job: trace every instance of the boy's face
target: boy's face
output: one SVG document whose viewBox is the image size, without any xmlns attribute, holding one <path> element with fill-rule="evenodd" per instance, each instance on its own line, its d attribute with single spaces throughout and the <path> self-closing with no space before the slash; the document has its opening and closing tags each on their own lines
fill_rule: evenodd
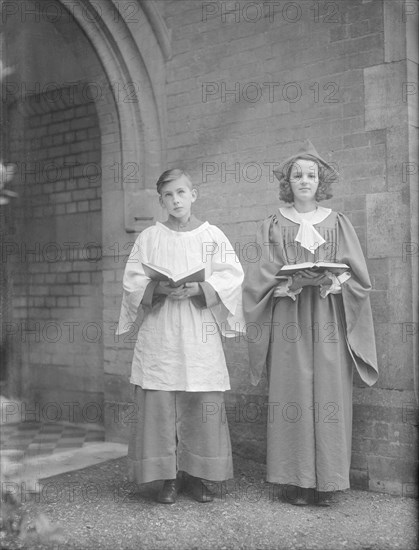
<svg viewBox="0 0 419 550">
<path fill-rule="evenodd" d="M 167 210 L 169 215 L 179 218 L 187 217 L 190 215 L 192 203 L 196 202 L 197 194 L 196 189 L 192 189 L 191 183 L 186 176 L 182 175 L 180 178 L 164 185 L 161 190 L 160 198 L 159 198 L 161 206 Z"/>
<path fill-rule="evenodd" d="M 290 173 L 290 177 L 289 179 L 294 198 L 301 201 L 310 201 L 315 200 L 316 191 L 319 185 L 318 166 L 316 162 L 306 159 L 297 159 L 293 164 Z"/>
</svg>

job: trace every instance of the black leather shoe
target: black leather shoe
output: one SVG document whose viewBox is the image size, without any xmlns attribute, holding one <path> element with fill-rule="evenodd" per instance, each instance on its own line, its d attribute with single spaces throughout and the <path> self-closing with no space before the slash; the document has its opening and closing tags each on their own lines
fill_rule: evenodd
<svg viewBox="0 0 419 550">
<path fill-rule="evenodd" d="M 310 490 L 307 488 L 303 488 L 295 486 L 289 485 L 284 487 L 284 493 L 283 491 L 284 500 L 290 504 L 297 506 L 305 506 L 310 504 Z"/>
<path fill-rule="evenodd" d="M 195 501 L 202 503 L 206 503 L 214 501 L 214 495 L 204 484 L 201 479 L 192 476 L 188 476 L 184 481 L 183 489 L 185 493 L 192 497 Z"/>
<path fill-rule="evenodd" d="M 175 503 L 178 491 L 178 484 L 177 479 L 173 479 L 169 480 L 165 480 L 162 487 L 159 492 L 157 498 L 157 502 L 165 504 L 171 504 Z"/>
</svg>

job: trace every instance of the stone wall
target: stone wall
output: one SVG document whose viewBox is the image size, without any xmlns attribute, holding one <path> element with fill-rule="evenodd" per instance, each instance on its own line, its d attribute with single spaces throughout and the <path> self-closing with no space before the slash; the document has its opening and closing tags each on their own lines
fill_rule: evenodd
<svg viewBox="0 0 419 550">
<path fill-rule="evenodd" d="M 56 53 L 48 52 L 62 79 L 90 80 L 102 92 L 100 100 L 37 111 L 35 102 L 28 112 L 15 113 L 26 121 L 24 126 L 18 124 L 10 159 L 22 162 L 70 159 L 101 164 L 101 186 L 83 173 L 74 178 L 64 171 L 61 179 L 22 186 L 15 235 L 18 243 L 85 241 L 101 243 L 101 263 L 79 256 L 87 252 L 79 249 L 72 260 L 32 262 L 25 273 L 16 270 L 14 322 L 104 322 L 102 340 L 86 348 L 86 336 L 78 334 L 75 343 L 54 348 L 54 342 L 39 342 L 30 334 L 15 364 L 22 365 L 22 381 L 37 400 L 104 400 L 106 438 L 126 442 L 132 417 L 131 388 L 128 382 L 133 344 L 132 334 L 116 340 L 112 330 L 119 313 L 124 262 L 138 231 L 146 224 L 150 213 L 158 217 L 154 180 L 167 166 L 184 165 L 200 190 L 195 214 L 221 227 L 233 242 L 245 268 L 257 224 L 277 207 L 278 187 L 272 173 L 275 164 L 294 151 L 301 139 L 310 138 L 321 154 L 338 167 L 341 177 L 327 206 L 347 213 L 354 225 L 365 253 L 373 284 L 372 301 L 381 376 L 374 389 L 355 381 L 352 477 L 353 486 L 413 495 L 417 445 L 415 427 L 417 411 L 415 371 L 417 275 L 417 14 L 408 0 L 356 0 L 277 2 L 269 0 L 150 0 L 137 2 L 103 0 L 100 4 L 86 0 L 71 21 L 40 18 L 38 26 L 29 20 L 15 49 L 24 52 L 16 62 L 18 73 L 35 37 L 41 44 L 45 29 L 75 53 L 70 75 Z M 265 460 L 266 408 L 266 379 L 257 387 L 250 386 L 246 343 L 243 338 L 225 343 L 232 384 L 227 410 L 235 452 Z M 36 81 L 36 73 L 49 67 L 32 64 L 30 73 Z M 10 21 L 12 33 L 23 28 L 20 21 Z M 67 124 L 70 111 L 78 127 Z M 66 2 L 57 2 L 66 13 Z"/>
<path fill-rule="evenodd" d="M 354 225 L 365 253 L 373 284 L 372 301 L 381 376 L 374 388 L 364 388 L 359 380 L 355 380 L 352 476 L 353 486 L 409 494 L 414 489 L 417 442 L 415 428 L 416 402 L 414 392 L 414 312 L 415 290 L 411 280 L 417 273 L 417 243 L 409 220 L 416 215 L 414 175 L 417 158 L 412 156 L 414 136 L 408 129 L 417 95 L 412 68 L 417 66 L 416 52 L 406 46 L 414 35 L 409 29 L 416 16 L 408 3 L 377 0 L 345 0 L 333 2 L 198 2 L 185 0 L 165 3 L 165 19 L 173 34 L 173 58 L 168 64 L 167 100 L 168 106 L 168 157 L 170 165 L 186 165 L 199 187 L 200 197 L 196 206 L 197 214 L 220 226 L 234 242 L 245 267 L 249 244 L 259 221 L 276 209 L 278 188 L 271 167 L 295 150 L 298 141 L 309 137 L 324 156 L 336 164 L 342 176 L 327 206 L 347 213 Z M 246 342 L 227 342 L 226 347 L 233 387 L 228 399 L 230 426 L 236 451 L 265 459 L 266 383 L 254 389 L 248 382 Z"/>
</svg>

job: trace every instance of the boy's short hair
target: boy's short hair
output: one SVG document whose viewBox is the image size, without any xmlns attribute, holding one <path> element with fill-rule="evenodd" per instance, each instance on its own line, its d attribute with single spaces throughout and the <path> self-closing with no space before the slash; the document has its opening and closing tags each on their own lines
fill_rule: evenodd
<svg viewBox="0 0 419 550">
<path fill-rule="evenodd" d="M 165 171 L 161 175 L 156 183 L 157 191 L 160 195 L 161 193 L 162 187 L 166 184 L 176 180 L 183 176 L 185 176 L 189 181 L 192 190 L 192 181 L 190 176 L 185 170 L 178 168 L 174 168 Z"/>
<path fill-rule="evenodd" d="M 316 163 L 318 167 L 319 186 L 318 186 L 315 197 L 317 201 L 327 200 L 333 196 L 330 186 L 338 180 L 338 176 L 336 172 L 331 170 L 326 167 L 314 157 L 310 155 L 301 154 L 296 158 L 291 159 L 283 168 L 279 181 L 280 190 L 279 195 L 280 200 L 291 204 L 294 200 L 294 196 L 290 184 L 290 176 L 293 164 L 300 160 L 310 160 Z"/>
</svg>

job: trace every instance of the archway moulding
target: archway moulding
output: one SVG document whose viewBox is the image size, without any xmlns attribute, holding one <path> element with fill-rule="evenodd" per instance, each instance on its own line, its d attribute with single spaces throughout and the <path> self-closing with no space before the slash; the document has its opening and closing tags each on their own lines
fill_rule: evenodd
<svg viewBox="0 0 419 550">
<path fill-rule="evenodd" d="M 111 131 L 100 115 L 102 109 L 98 109 L 102 135 L 103 151 L 109 151 L 109 138 L 106 145 L 103 136 L 118 129 L 120 148 L 103 156 L 102 167 L 118 163 L 120 176 L 118 184 L 124 195 L 124 218 L 125 230 L 129 233 L 138 232 L 147 227 L 158 214 L 154 193 L 150 189 L 165 163 L 166 110 L 164 89 L 166 68 L 165 63 L 171 54 L 170 43 L 170 34 L 155 4 L 145 0 L 137 1 L 141 24 L 133 25 L 129 18 L 129 11 L 125 9 L 126 1 L 98 0 L 58 0 L 63 7 L 70 12 L 93 46 L 101 63 L 109 85 L 117 83 L 124 93 L 116 98 L 114 88 L 113 93 L 118 119 Z M 117 192 L 109 170 L 102 169 L 102 175 L 110 181 L 103 181 L 103 190 L 112 189 Z M 155 44 L 159 49 L 140 47 L 145 42 Z M 134 165 L 138 177 L 130 177 Z M 153 67 L 153 75 L 146 67 Z M 109 197 L 115 197 L 115 193 L 110 193 Z"/>
</svg>

